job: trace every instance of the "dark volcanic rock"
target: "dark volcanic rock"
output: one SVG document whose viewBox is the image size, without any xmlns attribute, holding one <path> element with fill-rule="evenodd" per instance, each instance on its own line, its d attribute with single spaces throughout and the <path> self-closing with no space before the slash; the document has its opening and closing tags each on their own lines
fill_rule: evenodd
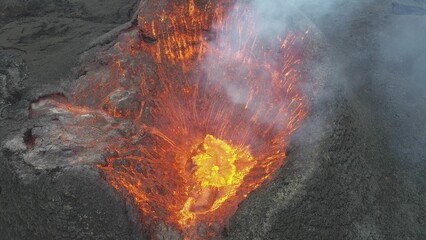
<svg viewBox="0 0 426 240">
<path fill-rule="evenodd" d="M 131 19 L 139 1 L 135 0 L 93 0 L 87 1 L 81 0 L 0 0 L 0 51 L 14 54 L 25 60 L 31 73 L 29 77 L 30 84 L 38 85 L 42 83 L 58 83 L 61 78 L 67 77 L 71 69 L 77 65 L 79 56 L 93 40 Z"/>
<path fill-rule="evenodd" d="M 111 128 L 114 121 L 100 112 L 86 113 L 69 111 L 56 105 L 66 103 L 66 96 L 55 94 L 44 96 L 45 92 L 55 92 L 54 87 L 47 87 L 42 90 L 22 92 L 22 83 L 26 76 L 25 66 L 22 62 L 16 61 L 9 55 L 1 59 L 1 79 L 4 84 L 0 106 L 2 111 L 0 165 L 0 234 L 2 239 L 137 239 L 144 238 L 144 231 L 137 220 L 139 214 L 116 194 L 103 178 L 96 167 L 97 163 L 102 164 L 107 154 L 105 134 L 114 134 Z M 20 93 L 31 94 L 39 100 L 34 101 L 15 96 Z M 99 118 L 96 129 L 87 124 L 95 118 Z M 94 142 L 91 148 L 86 147 Z M 131 125 L 124 128 L 131 129 Z"/>
<path fill-rule="evenodd" d="M 54 105 L 66 102 L 66 98 L 59 95 L 42 96 L 38 101 L 31 104 L 29 110 L 20 108 L 26 104 L 14 104 L 18 109 L 14 112 L 10 110 L 0 129 L 2 136 L 0 156 L 0 226 L 0 232 L 3 239 L 139 239 L 144 238 L 144 230 L 138 221 L 139 213 L 133 210 L 132 206 L 126 204 L 107 183 L 102 177 L 95 164 L 102 164 L 108 153 L 105 137 L 111 129 L 112 119 L 99 112 L 94 112 L 90 114 L 72 112 Z M 99 117 L 97 128 L 92 127 L 87 123 Z M 19 114 L 14 113 L 22 111 L 29 111 L 26 118 L 21 119 Z M 125 129 L 132 129 L 127 125 Z M 29 104 L 28 100 L 23 102 Z M 91 147 L 87 148 L 90 143 Z"/>
<path fill-rule="evenodd" d="M 2 0 L 0 3 L 0 20 L 7 22 L 11 19 L 30 16 L 34 17 L 43 15 L 54 12 L 59 12 L 62 16 L 78 18 L 89 20 L 101 21 L 109 23 L 118 23 L 126 21 L 130 17 L 134 6 L 139 2 L 136 0 L 94 0 L 90 1 L 78 0 Z"/>
<path fill-rule="evenodd" d="M 58 167 L 51 169 L 38 169 L 22 161 L 21 156 L 4 149 L 0 156 L 0 163 L 2 167 L 0 171 L 0 183 L 2 191 L 0 197 L 0 232 L 3 239 L 140 239 L 143 235 L 129 219 L 128 212 L 124 204 L 117 196 L 108 184 L 102 179 L 94 166 L 84 165 L 69 166 L 65 168 Z M 23 151 L 26 146 L 22 143 L 15 143 L 15 147 Z"/>
<path fill-rule="evenodd" d="M 27 67 L 23 60 L 16 57 L 12 55 L 0 53 L 0 105 L 6 101 L 10 102 L 19 99 L 20 92 L 21 92 L 24 86 L 23 81 L 27 80 L 28 74 Z"/>
<path fill-rule="evenodd" d="M 290 152 L 287 165 L 270 185 L 256 191 L 241 207 L 229 224 L 229 235 L 231 239 L 393 239 L 426 239 L 424 223 L 426 209 L 425 186 L 426 153 L 424 147 L 426 143 L 424 77 L 425 17 L 412 15 L 420 14 L 425 7 L 424 1 L 419 0 L 399 1 L 403 6 L 391 3 L 397 1 L 369 1 L 350 18 L 344 9 L 351 9 L 352 3 L 347 1 L 326 17 L 313 19 L 328 39 L 330 54 L 339 63 L 332 67 L 344 66 L 343 73 L 335 72 L 339 82 L 345 84 L 345 89 L 339 90 L 336 98 L 323 106 L 335 108 L 337 115 L 327 119 L 332 131 L 326 131 L 316 159 L 317 167 L 300 188 L 293 192 L 303 175 L 293 178 L 294 174 L 304 172 L 297 168 L 299 162 L 310 157 L 298 149 Z M 412 73 L 413 61 L 421 66 L 416 75 Z M 383 56 L 380 51 L 384 43 L 389 45 Z M 311 15 L 316 16 L 313 9 Z M 385 37 L 380 39 L 382 33 Z"/>
<path fill-rule="evenodd" d="M 70 64 L 88 43 L 103 32 L 108 31 L 115 26 L 104 22 L 115 23 L 127 21 L 135 1 L 113 1 L 108 5 L 102 7 L 102 3 L 95 1 L 72 1 L 0 1 L 0 19 L 10 23 L 1 29 L 0 58 L 0 146 L 0 239 L 145 239 L 143 227 L 138 223 L 139 214 L 116 194 L 99 173 L 96 163 L 102 164 L 105 156 L 109 154 L 102 143 L 94 145 L 91 152 L 82 147 L 85 143 L 93 141 L 106 133 L 111 125 L 111 119 L 106 119 L 99 113 L 88 114 L 68 112 L 63 109 L 51 107 L 52 103 L 63 103 L 67 101 L 66 97 L 57 93 L 62 92 L 60 84 L 52 84 L 52 79 L 59 80 L 57 76 L 64 75 L 62 69 L 70 69 Z M 81 124 L 84 128 L 93 117 L 100 117 L 99 129 L 86 128 L 82 131 L 83 135 L 75 136 L 76 130 Z M 33 19 L 24 18 L 18 21 L 10 22 L 16 17 L 20 17 L 34 15 Z M 5 52 L 12 52 L 23 57 L 16 57 Z M 29 62 L 30 75 L 24 62 Z M 62 61 L 61 67 L 53 65 Z M 42 86 L 42 82 L 49 84 Z"/>
</svg>

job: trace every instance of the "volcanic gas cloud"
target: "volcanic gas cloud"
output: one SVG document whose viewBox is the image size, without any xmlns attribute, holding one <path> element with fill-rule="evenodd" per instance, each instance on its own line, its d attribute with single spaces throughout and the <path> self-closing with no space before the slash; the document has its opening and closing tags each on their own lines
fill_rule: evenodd
<svg viewBox="0 0 426 240">
<path fill-rule="evenodd" d="M 307 116 L 307 100 L 300 88 L 301 75 L 303 40 L 309 32 L 288 31 L 276 36 L 265 36 L 257 34 L 258 26 L 249 4 L 240 4 L 227 0 L 198 3 L 191 1 L 170 1 L 166 4 L 152 1 L 140 11 L 137 27 L 122 34 L 109 52 L 109 61 L 103 64 L 108 68 L 94 74 L 88 74 L 75 85 L 73 99 L 66 103 L 49 103 L 70 113 L 77 114 L 94 129 L 108 121 L 115 133 L 93 140 L 105 142 L 110 153 L 105 164 L 97 165 L 110 185 L 132 202 L 141 211 L 144 225 L 153 232 L 161 222 L 181 232 L 182 236 L 187 239 L 209 238 L 220 234 L 226 222 L 249 193 L 263 184 L 285 161 L 287 147 L 292 134 Z"/>
</svg>

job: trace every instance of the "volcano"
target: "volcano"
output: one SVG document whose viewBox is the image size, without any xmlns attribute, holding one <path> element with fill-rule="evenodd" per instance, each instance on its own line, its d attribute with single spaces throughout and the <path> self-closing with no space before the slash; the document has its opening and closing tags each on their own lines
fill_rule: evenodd
<svg viewBox="0 0 426 240">
<path fill-rule="evenodd" d="M 321 75 L 313 77 L 306 65 L 315 49 L 318 36 L 304 18 L 299 16 L 292 19 L 293 25 L 282 29 L 274 35 L 265 35 L 251 4 L 243 1 L 150 1 L 141 3 L 132 21 L 95 42 L 78 70 L 76 78 L 64 84 L 61 91 L 40 94 L 30 105 L 27 114 L 29 128 L 20 136 L 14 136 L 5 143 L 9 156 L 18 156 L 37 171 L 46 171 L 50 174 L 84 166 L 95 170 L 108 187 L 115 190 L 114 197 L 127 204 L 133 213 L 133 225 L 143 226 L 143 232 L 151 238 L 211 239 L 224 237 L 225 228 L 240 204 L 254 191 L 274 178 L 274 174 L 284 165 L 291 138 L 308 116 L 310 102 Z"/>
<path fill-rule="evenodd" d="M 155 229 L 160 223 L 169 224 L 183 233 L 184 238 L 213 237 L 222 232 L 224 224 L 248 194 L 265 182 L 284 162 L 286 149 L 291 135 L 307 115 L 307 101 L 300 88 L 304 82 L 299 69 L 303 63 L 303 41 L 309 31 L 295 33 L 288 31 L 269 40 L 257 35 L 256 22 L 249 5 L 233 2 L 208 3 L 196 5 L 194 1 L 152 5 L 156 10 L 149 14 L 139 13 L 137 26 L 115 44 L 105 75 L 87 75 L 78 81 L 71 102 L 63 103 L 50 102 L 57 110 L 80 116 L 84 114 L 95 127 L 107 117 L 126 125 L 127 135 L 106 137 L 107 149 L 114 153 L 106 159 L 106 163 L 98 165 L 110 185 L 134 202 L 143 215 L 143 222 L 150 229 Z M 197 230 L 199 226 L 205 226 L 205 236 L 199 236 Z M 97 111 L 107 116 L 101 117 L 92 114 Z M 66 136 L 59 141 L 69 141 Z M 75 135 L 81 135 L 77 128 Z M 39 111 L 35 106 L 32 111 Z"/>
<path fill-rule="evenodd" d="M 426 87 L 424 79 L 426 72 L 426 2 L 418 0 L 331 0 L 327 1 L 301 0 L 294 1 L 272 0 L 0 0 L 0 239 L 69 239 L 122 240 L 159 239 L 426 239 L 425 219 L 426 153 Z"/>
</svg>

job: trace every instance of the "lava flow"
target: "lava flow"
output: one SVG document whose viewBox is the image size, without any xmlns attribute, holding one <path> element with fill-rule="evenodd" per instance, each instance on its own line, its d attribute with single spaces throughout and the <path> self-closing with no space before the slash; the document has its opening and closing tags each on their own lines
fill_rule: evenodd
<svg viewBox="0 0 426 240">
<path fill-rule="evenodd" d="M 179 0 L 170 1 L 166 4 L 153 2 L 146 12 L 139 14 L 137 29 L 121 36 L 115 46 L 109 70 L 104 75 L 76 90 L 73 104 L 103 111 L 115 118 L 129 123 L 132 127 L 130 137 L 111 137 L 109 149 L 113 152 L 104 164 L 99 166 L 108 182 L 127 198 L 132 200 L 142 214 L 145 225 L 153 231 L 161 222 L 181 232 L 185 239 L 208 238 L 220 234 L 226 222 L 236 210 L 238 205 L 254 190 L 271 177 L 284 163 L 288 144 L 292 134 L 307 116 L 307 100 L 301 90 L 301 74 L 303 41 L 308 32 L 298 33 L 288 31 L 276 36 L 259 35 L 255 17 L 249 4 L 239 4 L 229 0 L 196 2 Z"/>
</svg>

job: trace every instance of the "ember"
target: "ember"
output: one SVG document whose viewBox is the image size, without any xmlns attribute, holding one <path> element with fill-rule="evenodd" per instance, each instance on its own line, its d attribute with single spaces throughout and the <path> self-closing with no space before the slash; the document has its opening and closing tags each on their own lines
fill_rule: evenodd
<svg viewBox="0 0 426 240">
<path fill-rule="evenodd" d="M 143 214 L 143 222 L 153 231 L 161 222 L 175 227 L 187 239 L 206 238 L 219 235 L 223 229 L 224 224 L 236 210 L 238 205 L 254 190 L 271 177 L 274 172 L 283 165 L 290 137 L 307 115 L 307 101 L 300 89 L 302 57 L 300 49 L 307 32 L 301 34 L 288 32 L 267 39 L 256 34 L 256 22 L 249 5 L 223 1 L 216 3 L 209 1 L 205 4 L 196 4 L 192 1 L 171 1 L 165 6 L 152 6 L 156 10 L 139 15 L 137 29 L 123 37 L 115 46 L 115 53 L 105 77 L 95 78 L 79 85 L 75 92 L 73 105 L 81 107 L 65 107 L 70 110 L 80 111 L 90 109 L 104 112 L 131 125 L 130 137 L 111 137 L 109 149 L 113 152 L 105 164 L 99 166 L 108 182 L 118 191 L 130 198 Z M 198 226 L 205 226 L 208 231 L 204 234 L 197 232 Z"/>
</svg>

